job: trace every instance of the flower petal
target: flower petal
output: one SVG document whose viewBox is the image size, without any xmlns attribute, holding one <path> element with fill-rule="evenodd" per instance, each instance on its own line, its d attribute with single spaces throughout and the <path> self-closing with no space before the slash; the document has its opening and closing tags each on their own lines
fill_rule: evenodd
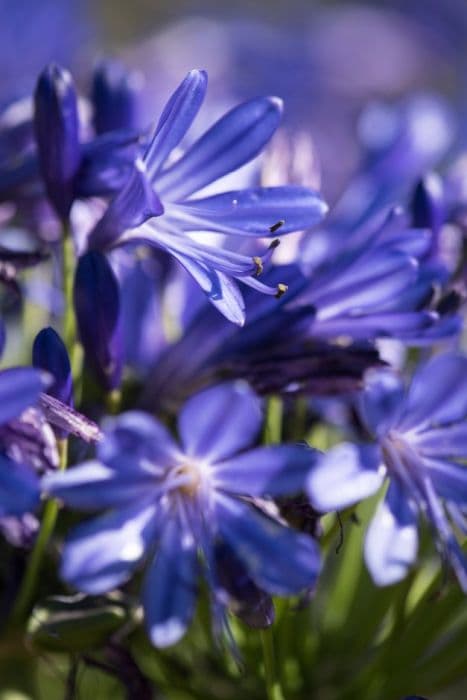
<svg viewBox="0 0 467 700">
<path fill-rule="evenodd" d="M 98 456 L 101 461 L 119 471 L 128 470 L 136 473 L 140 471 L 154 475 L 163 473 L 167 467 L 176 463 L 179 459 L 181 453 L 178 446 L 165 426 L 148 414 L 137 411 L 131 411 L 122 414 L 115 418 L 109 418 L 104 422 L 105 434 L 104 440 L 98 445 Z"/>
<path fill-rule="evenodd" d="M 210 128 L 184 155 L 157 178 L 157 191 L 172 201 L 180 201 L 226 174 L 237 169 L 254 158 L 262 149 L 269 140 L 279 124 L 282 108 L 281 100 L 270 98 L 257 98 L 244 103 L 231 110 Z"/>
<path fill-rule="evenodd" d="M 253 496 L 264 496 L 293 495 L 303 490 L 309 473 L 316 460 L 317 452 L 305 446 L 293 445 L 278 445 L 258 448 L 217 464 L 214 471 L 216 487 L 232 493 Z"/>
<path fill-rule="evenodd" d="M 236 453 L 252 444 L 261 427 L 262 415 L 260 401 L 245 382 L 232 382 L 215 386 L 199 393 L 188 400 L 181 410 L 178 421 L 178 427 L 184 449 L 188 456 L 199 457 L 214 463 Z"/>
<path fill-rule="evenodd" d="M 205 71 L 191 70 L 170 98 L 161 115 L 153 138 L 144 157 L 144 161 L 150 178 L 154 178 L 169 155 L 180 142 L 190 127 L 202 104 L 205 96 L 207 85 L 207 75 Z"/>
<path fill-rule="evenodd" d="M 366 534 L 364 549 L 364 553 L 366 564 L 375 583 L 381 586 L 389 585 L 403 579 L 416 558 L 418 546 L 417 517 L 405 494 L 396 482 L 392 480 L 385 498 L 380 504 Z"/>
<path fill-rule="evenodd" d="M 140 502 L 121 510 L 111 512 L 80 525 L 72 531 L 71 535 L 66 541 L 62 557 L 61 574 L 65 580 L 79 590 L 95 595 L 112 590 L 129 579 L 132 573 L 145 554 L 156 535 L 160 521 L 156 516 L 157 507 L 154 503 L 146 504 Z"/>
<path fill-rule="evenodd" d="M 311 189 L 295 186 L 286 186 L 282 187 L 263 187 L 227 192 L 202 199 L 189 200 L 176 208 L 177 218 L 182 228 L 188 231 L 212 231 L 237 235 L 255 236 L 280 235 L 309 228 L 322 220 L 327 211 L 327 206 L 319 194 Z M 274 224 L 282 222 L 279 228 L 275 229 Z"/>
<path fill-rule="evenodd" d="M 163 648 L 174 644 L 182 638 L 193 616 L 196 602 L 198 572 L 196 546 L 191 533 L 181 528 L 181 524 L 172 518 L 168 523 L 163 533 L 156 556 L 146 575 L 142 594 L 146 625 L 150 639 L 156 647 Z"/>
<path fill-rule="evenodd" d="M 29 466 L 16 462 L 0 454 L 0 517 L 12 515 L 18 516 L 28 512 L 32 512 L 39 504 L 40 499 L 39 480 L 37 476 Z"/>
<path fill-rule="evenodd" d="M 455 425 L 426 430 L 420 433 L 411 434 L 411 441 L 415 442 L 418 451 L 422 454 L 427 456 L 444 458 L 455 457 L 467 459 L 467 422 L 463 422 Z"/>
<path fill-rule="evenodd" d="M 324 512 L 338 510 L 354 504 L 363 499 L 375 493 L 381 486 L 385 477 L 385 470 L 382 466 L 381 452 L 376 445 L 359 445 L 348 443 L 343 443 L 330 450 L 318 460 L 317 464 L 312 470 L 308 480 L 308 492 L 312 505 L 318 510 Z"/>
<path fill-rule="evenodd" d="M 415 375 L 408 393 L 405 414 L 400 427 L 406 430 L 425 423 L 438 424 L 446 424 L 463 419 L 467 413 L 467 358 L 454 352 L 435 356 L 419 369 Z"/>
<path fill-rule="evenodd" d="M 104 214 L 91 232 L 88 238 L 88 249 L 103 249 L 113 244 L 125 230 L 134 228 L 140 225 L 150 218 L 156 216 L 160 216 L 164 210 L 162 203 L 151 185 L 144 164 L 138 159 L 134 168 L 126 183 L 118 192 L 111 201 Z"/>
<path fill-rule="evenodd" d="M 50 383 L 51 379 L 46 373 L 37 369 L 29 367 L 19 367 L 6 369 L 0 372 L 0 424 L 4 423 L 17 416 L 28 407 L 35 404 L 38 400 L 41 394 L 47 387 Z"/>
<path fill-rule="evenodd" d="M 429 476 L 436 492 L 442 498 L 461 505 L 467 508 L 467 466 L 461 465 L 437 459 L 425 459 L 423 463 L 429 474 Z"/>
<path fill-rule="evenodd" d="M 365 374 L 364 380 L 365 384 L 364 389 L 361 395 L 360 408 L 363 419 L 367 427 L 373 435 L 380 437 L 386 434 L 396 423 L 402 410 L 405 391 L 402 381 L 394 372 L 382 369 L 370 369 Z"/>
<path fill-rule="evenodd" d="M 157 482 L 154 475 L 135 468 L 118 471 L 96 461 L 90 461 L 70 469 L 65 472 L 54 472 L 43 477 L 42 488 L 46 493 L 59 499 L 72 508 L 87 510 L 94 510 L 118 507 L 143 499 L 147 496 L 150 489 L 157 495 Z"/>
<path fill-rule="evenodd" d="M 218 497 L 216 504 L 220 533 L 245 566 L 249 575 L 258 586 L 271 594 L 280 595 L 296 594 L 315 585 L 320 568 L 320 558 L 317 544 L 311 537 L 298 533 L 276 521 L 263 515 L 256 509 L 238 500 L 226 497 Z"/>
</svg>

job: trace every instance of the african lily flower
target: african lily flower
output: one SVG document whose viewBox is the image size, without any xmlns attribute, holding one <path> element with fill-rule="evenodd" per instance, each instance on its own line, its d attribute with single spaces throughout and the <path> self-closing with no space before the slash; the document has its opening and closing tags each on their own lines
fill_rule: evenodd
<svg viewBox="0 0 467 700">
<path fill-rule="evenodd" d="M 143 243 L 165 249 L 178 260 L 195 279 L 215 306 L 230 320 L 241 325 L 244 321 L 244 303 L 235 279 L 266 294 L 279 295 L 285 291 L 284 285 L 272 288 L 261 283 L 258 278 L 276 243 L 262 256 L 250 256 L 195 240 L 190 234 L 214 232 L 233 237 L 257 238 L 306 229 L 322 220 L 327 208 L 319 194 L 305 187 L 258 187 L 206 196 L 194 197 L 199 191 L 255 158 L 268 142 L 279 125 L 283 103 L 276 98 L 259 98 L 243 103 L 226 114 L 177 159 L 174 152 L 186 134 L 203 102 L 207 85 L 207 75 L 204 71 L 192 70 L 171 97 L 163 112 L 149 146 L 125 185 L 115 197 L 89 237 L 89 247 L 100 248 L 131 243 Z"/>
<path fill-rule="evenodd" d="M 312 538 L 294 531 L 258 507 L 255 499 L 301 492 L 316 453 L 304 445 L 269 446 L 246 450 L 257 436 L 262 420 L 259 401 L 245 383 L 229 383 L 213 387 L 190 398 L 179 414 L 178 423 L 181 445 L 177 444 L 164 426 L 147 414 L 135 412 L 124 414 L 108 422 L 103 441 L 98 447 L 96 460 L 82 464 L 64 473 L 45 476 L 44 490 L 74 508 L 93 511 L 103 509 L 109 512 L 77 527 L 64 546 L 61 571 L 64 579 L 80 591 L 96 594 L 114 589 L 127 581 L 143 560 L 149 560 L 142 593 L 147 629 L 154 645 L 164 647 L 177 642 L 184 634 L 194 612 L 199 571 L 203 569 L 211 592 L 215 624 L 223 623 L 226 604 L 231 605 L 262 604 L 264 594 L 289 595 L 314 586 L 320 565 L 317 546 Z"/>
<path fill-rule="evenodd" d="M 323 512 L 345 508 L 376 492 L 387 478 L 389 485 L 385 498 L 380 504 L 367 532 L 365 544 L 365 560 L 376 584 L 385 585 L 402 580 L 416 559 L 418 543 L 418 519 L 422 514 L 430 524 L 441 556 L 451 564 L 463 589 L 467 592 L 467 562 L 454 534 L 450 520 L 463 532 L 467 531 L 466 511 L 467 505 L 467 470 L 462 463 L 467 457 L 467 357 L 452 353 L 434 357 L 417 371 L 407 392 L 398 376 L 386 370 L 370 370 L 360 404 L 360 416 L 375 441 L 365 444 L 344 443 L 332 449 L 319 461 L 309 477 L 308 490 L 313 506 Z"/>
</svg>

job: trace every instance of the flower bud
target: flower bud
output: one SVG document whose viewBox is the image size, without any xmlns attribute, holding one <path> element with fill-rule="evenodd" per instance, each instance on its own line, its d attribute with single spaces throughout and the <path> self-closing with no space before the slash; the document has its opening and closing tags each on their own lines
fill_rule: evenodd
<svg viewBox="0 0 467 700">
<path fill-rule="evenodd" d="M 122 343 L 120 323 L 120 294 L 117 279 L 105 255 L 99 251 L 90 251 L 79 259 L 76 273 L 74 289 L 74 303 L 80 339 L 84 349 L 86 362 L 102 386 L 109 391 L 117 388 L 121 381 L 122 365 Z"/>
<path fill-rule="evenodd" d="M 52 63 L 40 74 L 36 87 L 34 98 L 34 123 L 40 168 L 49 199 L 62 221 L 67 219 L 73 202 L 74 179 L 80 164 L 79 131 L 77 96 L 71 75 L 68 71 Z"/>
<path fill-rule="evenodd" d="M 53 378 L 53 384 L 48 388 L 47 393 L 64 403 L 71 406 L 73 405 L 73 385 L 71 367 L 67 350 L 61 338 L 50 326 L 41 330 L 37 335 L 34 341 L 32 355 L 33 366 L 37 368 L 46 370 Z"/>
<path fill-rule="evenodd" d="M 71 597 L 59 596 L 49 597 L 42 603 L 34 607 L 28 626 L 28 638 L 36 645 L 46 650 L 78 652 L 102 646 L 108 640 L 109 636 L 121 627 L 127 619 L 127 612 L 121 603 L 101 597 L 91 598 L 79 594 Z"/>
</svg>

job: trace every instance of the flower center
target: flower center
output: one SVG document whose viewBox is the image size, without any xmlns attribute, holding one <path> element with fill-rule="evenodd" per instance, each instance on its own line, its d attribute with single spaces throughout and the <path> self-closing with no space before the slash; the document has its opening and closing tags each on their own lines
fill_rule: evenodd
<svg viewBox="0 0 467 700">
<path fill-rule="evenodd" d="M 199 489 L 202 479 L 201 471 L 198 465 L 188 462 L 175 467 L 174 475 L 177 479 L 182 477 L 182 482 L 179 487 L 179 490 L 186 495 L 193 496 Z"/>
</svg>

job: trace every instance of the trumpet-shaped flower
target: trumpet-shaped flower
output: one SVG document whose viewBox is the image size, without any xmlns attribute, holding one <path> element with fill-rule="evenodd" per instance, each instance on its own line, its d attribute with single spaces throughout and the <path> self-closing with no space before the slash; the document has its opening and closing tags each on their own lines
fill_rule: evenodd
<svg viewBox="0 0 467 700">
<path fill-rule="evenodd" d="M 269 141 L 279 124 L 282 108 L 281 101 L 276 98 L 259 98 L 243 103 L 226 114 L 180 156 L 176 158 L 176 152 L 198 112 L 204 99 L 207 83 L 206 72 L 192 70 L 171 97 L 161 116 L 154 135 L 143 157 L 123 188 L 117 194 L 89 237 L 89 247 L 96 248 L 139 242 L 165 249 L 179 261 L 196 280 L 213 304 L 230 320 L 239 324 L 244 323 L 244 302 L 234 279 L 240 281 L 266 294 L 279 295 L 285 290 L 282 286 L 270 288 L 257 279 L 276 244 L 263 256 L 242 254 L 192 238 L 192 233 L 206 234 L 210 232 L 252 239 L 306 229 L 322 220 L 327 208 L 319 194 L 305 187 L 259 187 L 204 196 L 193 196 L 207 186 L 254 159 Z"/>
</svg>

